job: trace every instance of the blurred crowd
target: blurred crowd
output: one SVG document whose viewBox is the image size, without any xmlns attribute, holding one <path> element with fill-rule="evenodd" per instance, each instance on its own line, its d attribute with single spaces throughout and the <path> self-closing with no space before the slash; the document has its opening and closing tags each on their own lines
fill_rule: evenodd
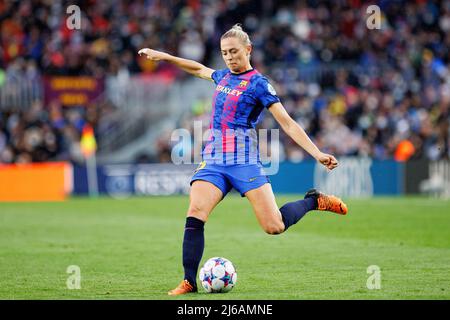
<svg viewBox="0 0 450 320">
<path fill-rule="evenodd" d="M 0 86 L 19 69 L 31 77 L 37 73 L 51 75 L 89 75 L 100 77 L 130 76 L 145 73 L 166 73 L 183 80 L 188 76 L 167 64 L 155 64 L 136 55 L 137 49 L 150 47 L 195 60 L 216 68 L 222 68 L 219 46 L 220 36 L 235 23 L 241 22 L 253 42 L 252 65 L 271 79 L 286 109 L 307 131 L 322 150 L 341 156 L 361 155 L 381 159 L 448 159 L 450 155 L 449 127 L 450 85 L 450 1 L 330 1 L 264 1 L 242 0 L 209 1 L 205 0 L 73 1 L 28 0 L 12 1 L 0 0 Z M 0 162 L 18 162 L 69 159 L 77 156 L 76 146 L 81 130 L 81 121 L 97 126 L 106 111 L 99 107 L 69 110 L 36 102 L 27 112 L 10 110 L 4 105 L 0 115 Z M 299 162 L 308 156 L 289 139 L 281 133 L 280 158 Z M 195 119 L 208 119 L 210 101 L 197 101 L 192 107 L 192 112 L 180 119 L 178 125 L 187 126 Z M 78 5 L 81 13 L 81 30 L 70 30 L 65 22 L 69 14 L 65 9 L 70 5 Z M 380 29 L 368 29 L 367 24 L 370 13 L 365 12 L 368 4 L 377 4 L 381 10 Z M 158 141 L 158 161 L 170 161 L 170 139 L 163 134 Z M 260 127 L 277 128 L 271 116 L 266 115 Z M 61 126 L 55 119 L 56 109 L 60 110 Z"/>
<path fill-rule="evenodd" d="M 244 0 L 239 7 L 231 6 L 219 13 L 216 19 L 216 27 L 219 33 L 224 32 L 234 21 L 242 21 L 253 42 L 252 65 L 271 78 L 285 107 L 292 117 L 306 129 L 321 150 L 340 156 L 368 156 L 378 159 L 394 159 L 401 161 L 412 159 L 448 159 L 450 155 L 450 51 L 450 1 L 376 1 L 381 11 L 380 29 L 367 28 L 367 5 L 360 1 L 284 1 L 258 6 Z M 279 158 L 292 161 L 300 161 L 309 156 L 282 132 Z M 265 115 L 261 128 L 278 128 L 271 116 Z M 191 119 L 206 120 L 198 110 L 199 100 L 193 107 Z M 163 137 L 161 150 L 167 153 L 168 148 L 163 143 L 167 139 Z M 182 122 L 188 125 L 191 121 L 185 117 Z M 202 110 L 209 112 L 208 103 Z M 234 20 L 237 15 L 240 20 Z"/>
<path fill-rule="evenodd" d="M 46 106 L 37 99 L 27 111 L 2 111 L 0 119 L 0 163 L 23 163 L 53 161 L 72 161 L 80 163 L 84 161 L 80 141 L 83 130 L 87 124 L 94 126 L 100 131 L 113 123 L 111 117 L 114 113 L 114 108 L 110 104 L 104 103 L 87 107 L 78 107 L 64 108 L 55 101 Z"/>
</svg>

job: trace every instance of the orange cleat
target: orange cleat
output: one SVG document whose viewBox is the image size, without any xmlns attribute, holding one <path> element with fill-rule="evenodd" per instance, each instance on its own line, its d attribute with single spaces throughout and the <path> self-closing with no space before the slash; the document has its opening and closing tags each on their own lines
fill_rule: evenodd
<svg viewBox="0 0 450 320">
<path fill-rule="evenodd" d="M 174 289 L 169 291 L 168 294 L 169 295 L 173 296 L 176 295 L 180 295 L 193 292 L 197 292 L 197 288 L 191 285 L 188 280 L 184 280 Z"/>
<path fill-rule="evenodd" d="M 342 215 L 346 215 L 348 211 L 346 204 L 339 198 L 333 195 L 327 195 L 320 192 L 315 189 L 310 189 L 305 196 L 305 198 L 312 197 L 316 198 L 317 202 L 317 206 L 316 210 L 327 211 L 333 212 Z"/>
</svg>

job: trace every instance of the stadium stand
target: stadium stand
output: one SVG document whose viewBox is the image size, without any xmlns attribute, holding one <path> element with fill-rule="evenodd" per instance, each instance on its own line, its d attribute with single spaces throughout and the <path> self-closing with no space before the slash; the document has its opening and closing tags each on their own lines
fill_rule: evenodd
<svg viewBox="0 0 450 320">
<path fill-rule="evenodd" d="M 254 67 L 271 77 L 286 109 L 311 135 L 319 148 L 339 156 L 369 156 L 375 159 L 394 159 L 400 161 L 411 159 L 447 160 L 450 156 L 450 60 L 450 1 L 377 1 L 383 12 L 381 30 L 371 30 L 366 27 L 367 5 L 364 1 L 264 1 L 262 6 L 259 1 L 172 1 L 61 1 L 0 1 L 0 163 L 18 163 L 65 160 L 81 161 L 79 142 L 82 128 L 85 123 L 93 124 L 99 143 L 99 152 L 113 152 L 119 139 L 110 132 L 130 133 L 121 143 L 125 145 L 140 137 L 159 120 L 169 118 L 173 121 L 164 129 L 158 129 L 152 154 L 142 154 L 132 160 L 140 162 L 169 162 L 171 149 L 170 129 L 183 127 L 192 130 L 192 120 L 206 120 L 210 102 L 205 96 L 192 97 L 178 113 L 151 113 L 142 118 L 142 109 L 125 106 L 129 100 L 115 100 L 106 94 L 92 104 L 70 107 L 44 100 L 42 77 L 58 75 L 103 77 L 107 83 L 125 88 L 130 79 L 157 76 L 171 84 L 189 85 L 190 77 L 163 63 L 156 65 L 138 57 L 137 50 L 143 47 L 151 47 L 196 60 L 216 68 L 222 68 L 219 46 L 220 35 L 236 22 L 241 22 L 253 41 L 252 63 Z M 308 156 L 282 133 L 281 158 L 297 163 Z M 69 30 L 65 24 L 66 6 L 74 3 L 82 9 L 81 30 Z M 260 127 L 275 128 L 275 123 L 268 115 Z M 124 124 L 124 114 L 128 114 L 131 120 Z"/>
</svg>

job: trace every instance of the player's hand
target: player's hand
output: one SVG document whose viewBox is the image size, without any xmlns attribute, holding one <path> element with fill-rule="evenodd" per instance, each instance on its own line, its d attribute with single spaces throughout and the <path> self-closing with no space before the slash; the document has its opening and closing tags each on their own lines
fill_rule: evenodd
<svg viewBox="0 0 450 320">
<path fill-rule="evenodd" d="M 338 162 L 334 156 L 329 154 L 321 153 L 318 158 L 317 160 L 329 170 L 332 170 L 338 166 Z"/>
<path fill-rule="evenodd" d="M 143 48 L 138 51 L 138 54 L 142 56 L 143 55 L 145 55 L 149 60 L 156 61 L 164 60 L 167 58 L 168 54 L 166 53 L 151 49 L 147 48 Z"/>
</svg>

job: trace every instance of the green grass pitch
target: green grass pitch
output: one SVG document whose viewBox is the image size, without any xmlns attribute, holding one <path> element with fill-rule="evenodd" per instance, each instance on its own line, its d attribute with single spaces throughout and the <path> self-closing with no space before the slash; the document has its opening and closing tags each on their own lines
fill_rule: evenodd
<svg viewBox="0 0 450 320">
<path fill-rule="evenodd" d="M 205 234 L 206 246 L 202 261 L 214 256 L 224 256 L 234 263 L 238 272 L 237 286 L 228 294 L 207 294 L 200 288 L 200 293 L 177 297 L 167 297 L 167 291 L 177 285 L 182 278 L 181 248 L 188 196 L 133 198 L 124 200 L 75 198 L 62 203 L 0 203 L 0 299 L 270 299 L 450 299 L 450 201 L 421 198 L 379 198 L 360 200 L 348 200 L 349 213 L 346 217 L 319 211 L 311 212 L 284 234 L 275 236 L 265 234 L 259 226 L 246 199 L 230 194 L 214 211 L 206 225 Z M 66 284 L 69 275 L 66 268 L 71 265 L 78 265 L 81 271 L 81 289 L 69 290 Z M 369 290 L 366 285 L 369 275 L 366 269 L 371 265 L 378 265 L 381 271 L 381 289 Z M 279 205 L 298 198 L 293 196 L 278 196 L 277 201 Z"/>
</svg>

